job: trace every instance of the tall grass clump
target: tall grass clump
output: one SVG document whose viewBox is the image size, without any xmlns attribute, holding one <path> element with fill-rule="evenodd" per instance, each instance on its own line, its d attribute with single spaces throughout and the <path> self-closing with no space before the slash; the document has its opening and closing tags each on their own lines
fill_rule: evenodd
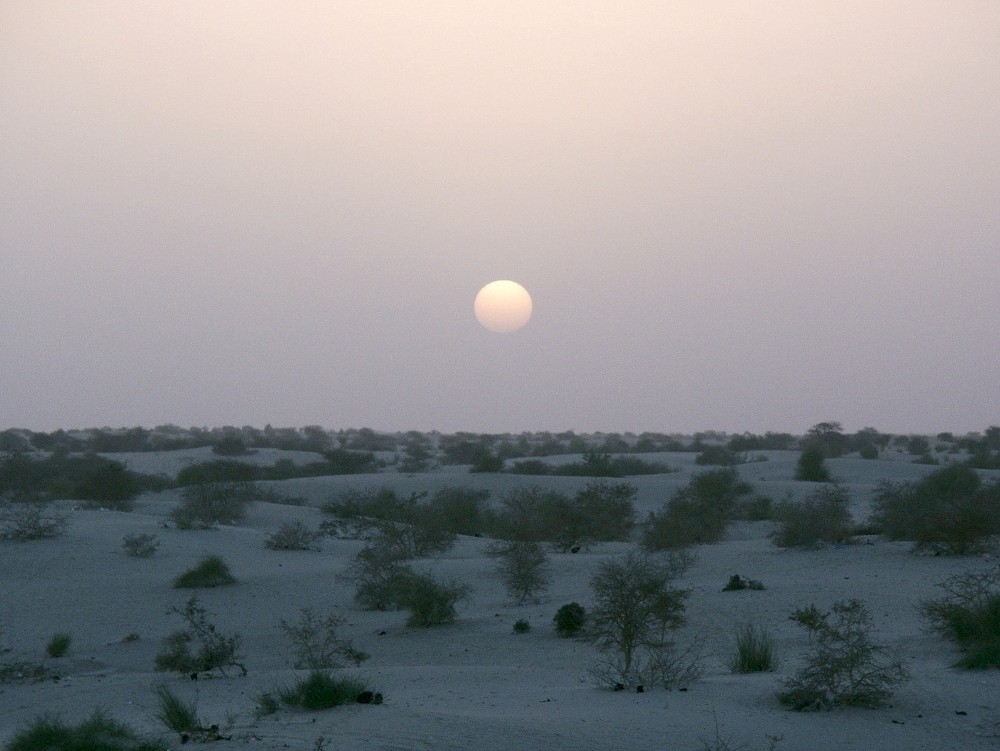
<svg viewBox="0 0 1000 751">
<path fill-rule="evenodd" d="M 310 711 L 317 711 L 353 703 L 362 703 L 377 704 L 382 702 L 382 695 L 371 690 L 360 678 L 352 677 L 334 676 L 323 670 L 314 670 L 295 684 L 279 692 L 277 697 L 284 706 Z"/>
<path fill-rule="evenodd" d="M 774 643 L 773 639 L 765 627 L 758 627 L 748 621 L 737 628 L 735 639 L 735 653 L 730 664 L 732 671 L 736 673 L 770 672 L 775 669 L 776 663 Z"/>
<path fill-rule="evenodd" d="M 195 703 L 186 703 L 175 694 L 164 684 L 160 684 L 154 689 L 159 705 L 156 717 L 166 728 L 179 734 L 190 733 L 199 733 L 204 729 L 197 714 L 197 709 Z"/>
<path fill-rule="evenodd" d="M 51 658 L 57 658 L 65 656 L 69 649 L 72 640 L 70 634 L 62 632 L 53 635 L 47 644 L 46 649 L 46 655 Z"/>
</svg>

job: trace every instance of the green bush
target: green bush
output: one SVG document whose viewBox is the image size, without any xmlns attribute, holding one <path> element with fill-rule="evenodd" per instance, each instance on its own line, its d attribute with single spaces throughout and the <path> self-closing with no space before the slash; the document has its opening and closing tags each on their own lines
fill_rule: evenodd
<svg viewBox="0 0 1000 751">
<path fill-rule="evenodd" d="M 514 624 L 513 629 L 513 633 L 517 634 L 521 634 L 530 632 L 531 628 L 529 621 L 525 619 L 518 619 Z"/>
<path fill-rule="evenodd" d="M 186 487 L 182 492 L 182 503 L 171 512 L 171 518 L 178 529 L 207 529 L 217 524 L 234 524 L 245 519 L 249 505 L 255 500 L 257 489 L 252 483 L 236 482 L 225 482 L 213 484 L 199 484 Z"/>
<path fill-rule="evenodd" d="M 441 582 L 428 573 L 411 575 L 405 586 L 400 604 L 409 614 L 407 625 L 413 627 L 429 627 L 453 622 L 456 617 L 455 604 L 468 595 L 468 588 L 455 582 Z"/>
<path fill-rule="evenodd" d="M 764 590 L 764 585 L 760 581 L 752 579 L 744 579 L 738 574 L 733 574 L 730 578 L 727 584 L 724 586 L 723 591 L 758 590 Z"/>
<path fill-rule="evenodd" d="M 371 691 L 360 679 L 352 677 L 334 677 L 324 671 L 315 670 L 300 680 L 295 685 L 280 692 L 278 697 L 284 705 L 309 711 L 318 711 L 352 703 L 366 703 L 381 704 L 383 695 Z"/>
<path fill-rule="evenodd" d="M 107 718 L 101 711 L 95 711 L 90 718 L 76 726 L 69 725 L 56 718 L 46 716 L 35 719 L 26 729 L 16 734 L 6 747 L 8 751 L 167 751 L 166 744 L 156 741 L 148 741 L 140 738 L 127 726 Z"/>
<path fill-rule="evenodd" d="M 854 523 L 848 509 L 849 497 L 847 490 L 839 486 L 823 486 L 800 503 L 788 501 L 778 504 L 776 514 L 779 525 L 772 535 L 772 540 L 777 547 L 811 547 L 824 543 L 848 542 L 851 538 Z"/>
<path fill-rule="evenodd" d="M 705 447 L 698 455 L 695 459 L 695 463 L 699 465 L 706 465 L 729 466 L 746 463 L 746 457 L 722 446 L 712 445 Z"/>
<path fill-rule="evenodd" d="M 233 585 L 236 581 L 228 567 L 221 557 L 214 555 L 205 557 L 193 568 L 177 577 L 173 584 L 174 588 L 210 588 Z"/>
<path fill-rule="evenodd" d="M 812 646 L 803 666 L 796 675 L 784 681 L 785 691 L 779 694 L 779 700 L 795 709 L 829 709 L 837 705 L 880 707 L 887 703 L 893 686 L 907 679 L 908 674 L 901 662 L 890 654 L 888 649 L 872 642 L 872 625 L 870 615 L 861 600 L 853 600 L 835 602 L 830 611 L 823 613 L 813 605 L 793 612 L 790 618 L 809 631 Z"/>
<path fill-rule="evenodd" d="M 769 672 L 774 670 L 776 662 L 773 638 L 764 627 L 759 628 L 748 622 L 739 626 L 736 632 L 735 640 L 736 644 L 735 653 L 730 664 L 732 671 L 736 673 Z"/>
<path fill-rule="evenodd" d="M 57 633 L 51 637 L 46 647 L 46 655 L 51 658 L 57 658 L 65 656 L 68 651 L 72 641 L 70 634 L 66 633 Z"/>
<path fill-rule="evenodd" d="M 678 489 L 659 512 L 651 513 L 647 521 L 642 540 L 643 547 L 651 551 L 675 549 L 691 545 L 717 542 L 722 538 L 728 521 L 734 514 L 734 510 L 740 496 L 748 495 L 752 489 L 749 484 L 740 480 L 737 471 L 731 468 L 703 472 L 694 476 L 687 486 Z"/>
<path fill-rule="evenodd" d="M 938 585 L 948 594 L 945 598 L 922 602 L 918 609 L 934 630 L 950 638 L 961 648 L 963 655 L 956 666 L 969 669 L 1000 668 L 1000 565 L 996 564 L 983 571 L 968 571 L 951 577 Z"/>
<path fill-rule="evenodd" d="M 586 622 L 586 612 L 583 606 L 575 602 L 562 605 L 557 611 L 553 619 L 557 633 L 561 636 L 568 638 L 578 635 Z"/>
<path fill-rule="evenodd" d="M 520 605 L 530 599 L 534 599 L 547 588 L 549 583 L 548 568 L 549 561 L 548 556 L 540 543 L 533 541 L 518 541 L 499 541 L 490 547 L 489 554 L 497 559 L 498 572 L 509 594 Z"/>
<path fill-rule="evenodd" d="M 1000 533 L 1000 480 L 985 486 L 974 469 L 960 465 L 951 465 L 930 473 L 918 482 L 900 484 L 884 483 L 876 490 L 872 520 L 890 539 L 914 541 L 918 548 L 930 548 L 937 552 L 962 555 L 979 551 L 988 544 L 990 537 Z"/>
<path fill-rule="evenodd" d="M 811 443 L 804 448 L 799 457 L 795 479 L 800 481 L 823 482 L 831 482 L 831 477 L 825 463 L 825 454 L 822 446 L 817 443 Z"/>
</svg>

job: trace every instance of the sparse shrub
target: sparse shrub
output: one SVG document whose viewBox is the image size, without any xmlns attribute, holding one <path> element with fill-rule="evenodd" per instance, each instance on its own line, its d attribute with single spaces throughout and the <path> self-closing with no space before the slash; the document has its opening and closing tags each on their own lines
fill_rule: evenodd
<svg viewBox="0 0 1000 751">
<path fill-rule="evenodd" d="M 730 578 L 727 584 L 723 587 L 723 591 L 756 590 L 764 590 L 765 588 L 762 582 L 752 579 L 744 579 L 738 574 L 733 574 Z"/>
<path fill-rule="evenodd" d="M 838 485 L 821 487 L 803 501 L 799 503 L 788 501 L 779 504 L 776 510 L 776 517 L 780 525 L 771 536 L 774 544 L 780 547 L 810 547 L 824 543 L 846 542 L 851 539 L 854 524 L 848 508 L 849 498 L 848 491 Z"/>
<path fill-rule="evenodd" d="M 174 632 L 165 639 L 166 650 L 156 655 L 155 668 L 159 671 L 170 671 L 188 674 L 218 670 L 225 676 L 228 667 L 237 667 L 244 676 L 247 672 L 241 661 L 242 657 L 239 653 L 241 638 L 238 634 L 226 635 L 219 632 L 214 625 L 208 621 L 206 611 L 201 607 L 196 598 L 192 596 L 183 609 L 172 607 L 169 612 L 180 615 L 187 624 L 187 630 Z"/>
<path fill-rule="evenodd" d="M 738 673 L 765 672 L 773 671 L 775 667 L 774 641 L 764 626 L 759 628 L 748 622 L 738 626 L 735 639 L 736 649 L 730 665 L 733 672 Z"/>
<path fill-rule="evenodd" d="M 258 696 L 254 714 L 257 719 L 277 713 L 281 706 L 277 697 L 272 692 L 263 692 Z"/>
<path fill-rule="evenodd" d="M 908 673 L 900 661 L 891 656 L 888 649 L 873 642 L 871 618 L 864 604 L 856 599 L 835 602 L 830 611 L 821 613 L 814 605 L 793 612 L 790 618 L 809 632 L 813 644 L 804 664 L 797 674 L 784 682 L 786 690 L 779 694 L 779 700 L 795 709 L 829 709 L 838 705 L 869 707 L 883 707 L 891 695 L 892 687 L 908 678 Z"/>
<path fill-rule="evenodd" d="M 509 595 L 516 600 L 519 605 L 534 598 L 548 587 L 549 579 L 547 571 L 549 559 L 542 545 L 534 541 L 516 541 L 498 541 L 489 548 L 489 554 L 497 559 L 499 573 Z"/>
<path fill-rule="evenodd" d="M 513 633 L 517 634 L 521 634 L 530 632 L 531 628 L 529 621 L 525 619 L 518 619 L 513 626 Z"/>
<path fill-rule="evenodd" d="M 173 584 L 174 588 L 211 588 L 236 584 L 236 581 L 228 567 L 221 557 L 214 555 L 205 557 L 193 568 L 177 577 Z"/>
<path fill-rule="evenodd" d="M 921 614 L 928 622 L 932 629 L 951 639 L 961 648 L 963 655 L 956 666 L 969 669 L 990 668 L 1000 668 L 1000 564 L 995 564 L 983 571 L 967 571 L 949 578 L 937 585 L 947 593 L 944 598 L 922 602 L 919 607 Z"/>
<path fill-rule="evenodd" d="M 932 472 L 916 483 L 881 484 L 875 494 L 872 522 L 883 530 L 890 539 L 913 540 L 919 548 L 930 548 L 936 552 L 961 555 L 976 552 L 987 545 L 991 536 L 1000 534 L 1000 480 L 985 486 L 975 470 L 966 466 L 952 465 Z"/>
<path fill-rule="evenodd" d="M 383 696 L 370 690 L 362 680 L 352 677 L 334 677 L 324 671 L 315 670 L 311 672 L 292 687 L 282 690 L 279 694 L 280 701 L 287 706 L 310 711 L 317 711 L 351 703 L 381 703 Z"/>
<path fill-rule="evenodd" d="M 123 537 L 123 548 L 126 554 L 131 557 L 144 558 L 152 557 L 159 548 L 160 542 L 156 535 L 146 534 L 134 534 Z"/>
<path fill-rule="evenodd" d="M 257 490 L 251 482 L 223 482 L 211 484 L 198 484 L 185 487 L 182 492 L 182 502 L 171 513 L 171 518 L 178 529 L 207 529 L 217 524 L 234 524 L 245 519 L 248 507 L 254 501 Z"/>
<path fill-rule="evenodd" d="M 57 658 L 65 656 L 68 651 L 72 641 L 70 634 L 62 632 L 53 635 L 46 646 L 46 655 L 51 658 Z"/>
<path fill-rule="evenodd" d="M 413 627 L 429 627 L 453 622 L 456 617 L 455 604 L 468 595 L 468 588 L 455 582 L 441 582 L 428 573 L 413 573 L 408 578 L 399 605 L 410 613 L 406 625 Z"/>
<path fill-rule="evenodd" d="M 630 552 L 624 556 L 601 564 L 591 580 L 595 601 L 588 618 L 587 636 L 606 657 L 592 672 L 597 682 L 610 687 L 621 685 L 629 687 L 660 681 L 663 662 L 674 658 L 673 645 L 666 637 L 668 631 L 682 624 L 687 592 L 671 587 L 673 580 L 685 569 L 689 559 L 680 556 L 658 559 L 646 553 Z"/>
<path fill-rule="evenodd" d="M 72 726 L 50 716 L 44 716 L 36 719 L 24 730 L 16 734 L 6 746 L 7 751 L 167 751 L 166 744 L 156 741 L 143 740 L 129 727 L 110 719 L 98 709 L 89 718 L 77 726 Z"/>
<path fill-rule="evenodd" d="M 293 551 L 318 550 L 320 549 L 316 542 L 323 534 L 312 531 L 303 523 L 299 521 L 284 524 L 265 541 L 265 547 L 272 550 Z"/>
<path fill-rule="evenodd" d="M 32 501 L 16 502 L 8 499 L 0 500 L 0 540 L 25 541 L 56 537 L 64 532 L 68 516 L 53 510 L 44 502 Z"/>
<path fill-rule="evenodd" d="M 578 635 L 586 622 L 586 612 L 583 606 L 575 602 L 562 605 L 557 611 L 553 619 L 557 633 L 563 637 L 572 637 Z"/>
<path fill-rule="evenodd" d="M 280 625 L 290 640 L 295 657 L 294 668 L 316 670 L 340 667 L 337 657 L 348 659 L 357 666 L 370 656 L 352 646 L 351 641 L 338 638 L 337 631 L 343 620 L 332 615 L 322 618 L 318 617 L 309 608 L 301 608 L 299 622 L 292 624 L 282 619 Z"/>
<path fill-rule="evenodd" d="M 369 545 L 359 551 L 354 562 L 343 577 L 354 582 L 356 586 L 354 599 L 359 608 L 369 610 L 388 610 L 400 607 L 404 589 L 413 573 L 412 568 L 401 562 L 395 552 L 378 546 Z"/>
<path fill-rule="evenodd" d="M 823 482 L 830 482 L 831 478 L 825 463 L 825 455 L 823 446 L 814 442 L 808 444 L 803 450 L 799 458 L 795 478 L 800 481 Z"/>
<path fill-rule="evenodd" d="M 643 537 L 643 546 L 650 551 L 675 549 L 691 545 L 718 542 L 724 534 L 727 520 L 731 518 L 738 498 L 751 492 L 751 485 L 740 480 L 737 471 L 731 468 L 703 472 L 694 476 L 688 485 L 677 490 L 660 512 L 650 514 Z"/>
</svg>

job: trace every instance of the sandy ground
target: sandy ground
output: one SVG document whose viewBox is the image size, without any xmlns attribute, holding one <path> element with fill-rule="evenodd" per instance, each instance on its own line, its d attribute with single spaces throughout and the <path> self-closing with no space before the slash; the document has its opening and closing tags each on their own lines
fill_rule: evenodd
<svg viewBox="0 0 1000 751">
<path fill-rule="evenodd" d="M 497 498 L 510 487 L 527 483 L 573 491 L 587 479 L 468 474 L 463 466 L 409 476 L 387 473 L 269 483 L 280 493 L 307 498 L 307 505 L 255 504 L 246 523 L 205 531 L 180 531 L 163 526 L 177 492 L 144 496 L 133 513 L 73 509 L 67 530 L 60 538 L 0 545 L 0 662 L 44 663 L 60 680 L 0 684 L 0 744 L 38 715 L 49 711 L 75 723 L 99 707 L 145 734 L 180 744 L 156 719 L 155 685 L 163 683 L 197 706 L 202 721 L 231 727 L 212 748 L 313 749 L 322 735 L 329 749 L 603 749 L 769 748 L 788 749 L 994 749 L 1000 747 L 1000 671 L 966 672 L 950 668 L 958 653 L 949 643 L 923 629 L 915 605 L 938 594 L 934 585 L 955 572 L 990 565 L 989 559 L 916 556 L 907 544 L 874 539 L 862 544 L 805 551 L 776 549 L 768 540 L 771 522 L 734 523 L 723 543 L 697 548 L 697 561 L 678 584 L 691 589 L 685 626 L 676 634 L 679 642 L 701 637 L 706 645 L 705 674 L 686 691 L 611 692 L 594 687 L 587 671 L 598 659 L 593 646 L 556 636 L 551 623 L 556 608 L 569 601 L 592 602 L 588 580 L 599 562 L 628 550 L 627 544 L 604 544 L 579 554 L 552 554 L 553 585 L 538 604 L 516 606 L 508 600 L 485 553 L 486 539 L 464 538 L 442 557 L 415 562 L 416 566 L 458 579 L 472 587 L 455 624 L 423 630 L 405 627 L 405 614 L 353 610 L 351 585 L 338 579 L 363 542 L 328 538 L 319 552 L 271 551 L 263 543 L 284 521 L 301 520 L 314 527 L 326 517 L 316 508 L 341 488 L 392 485 L 404 493 L 457 485 L 487 488 Z M 793 673 L 808 644 L 806 632 L 787 619 L 792 610 L 813 603 L 822 608 L 847 597 L 867 602 L 881 642 L 899 650 L 913 678 L 897 690 L 889 709 L 796 713 L 781 706 L 775 696 L 782 679 Z M 342 634 L 372 656 L 358 671 L 386 698 L 381 706 L 353 705 L 316 713 L 286 711 L 255 720 L 256 697 L 295 680 L 289 646 L 278 622 L 305 607 L 345 618 Z M 183 624 L 168 608 L 185 603 L 191 591 L 172 589 L 171 580 L 208 552 L 223 556 L 240 583 L 197 594 L 221 631 L 241 633 L 249 676 L 197 680 L 153 671 L 153 660 L 166 635 Z M 852 492 L 855 519 L 865 520 L 875 485 L 882 480 L 913 480 L 934 469 L 891 455 L 875 462 L 849 458 L 827 461 L 832 473 Z M 749 618 L 775 635 L 780 664 L 776 673 L 737 675 L 728 669 L 736 625 Z M 757 492 L 774 498 L 803 497 L 815 487 L 792 480 L 797 452 L 762 452 L 769 460 L 738 468 Z M 638 487 L 638 518 L 657 508 L 698 470 L 690 453 L 659 456 L 679 472 L 628 480 Z M 217 458 L 203 451 L 127 456 L 135 470 L 172 474 L 189 462 Z M 152 559 L 128 558 L 121 548 L 123 535 L 156 533 L 162 544 Z M 44 658 L 46 644 L 57 631 L 72 634 L 72 647 L 65 658 Z M 764 582 L 765 591 L 722 592 L 734 572 Z M 512 634 L 512 624 L 523 617 L 533 626 L 528 634 Z M 254 455 L 269 464 L 283 452 Z"/>
</svg>

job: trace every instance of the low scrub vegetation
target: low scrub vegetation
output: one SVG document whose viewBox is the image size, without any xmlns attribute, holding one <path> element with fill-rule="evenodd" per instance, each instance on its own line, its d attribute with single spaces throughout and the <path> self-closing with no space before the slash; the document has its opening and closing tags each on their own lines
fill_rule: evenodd
<svg viewBox="0 0 1000 751">
<path fill-rule="evenodd" d="M 677 490 L 661 510 L 649 515 L 643 535 L 643 546 L 650 551 L 675 549 L 691 545 L 717 542 L 723 537 L 728 520 L 732 518 L 739 497 L 751 494 L 752 489 L 749 484 L 740 480 L 736 470 L 727 468 L 704 472 L 694 476 L 688 485 Z"/>
<path fill-rule="evenodd" d="M 945 593 L 944 597 L 923 602 L 919 607 L 920 612 L 933 630 L 953 640 L 960 648 L 963 654 L 956 666 L 969 669 L 1000 668 L 1000 564 L 995 564 L 983 571 L 968 571 L 951 577 L 938 585 Z"/>
<path fill-rule="evenodd" d="M 316 615 L 308 608 L 302 608 L 297 622 L 291 623 L 283 619 L 279 622 L 282 629 L 290 641 L 294 655 L 294 668 L 300 669 L 320 670 L 341 667 L 341 658 L 358 665 L 368 658 L 368 654 L 355 648 L 351 642 L 340 637 L 337 631 L 344 621 L 333 615 L 329 615 L 324 618 Z"/>
<path fill-rule="evenodd" d="M 174 588 L 210 588 L 233 585 L 236 581 L 228 566 L 220 556 L 211 555 L 205 557 L 193 568 L 181 574 L 175 579 L 173 584 Z"/>
<path fill-rule="evenodd" d="M 871 617 L 862 601 L 854 599 L 835 602 L 830 611 L 822 612 L 813 605 L 793 612 L 790 618 L 809 632 L 811 647 L 805 658 L 805 663 L 795 675 L 784 682 L 785 690 L 778 695 L 781 702 L 795 709 L 829 709 L 839 705 L 875 708 L 885 706 L 892 693 L 893 687 L 907 679 L 908 673 L 898 658 L 892 656 L 887 648 L 873 642 Z"/>
<path fill-rule="evenodd" d="M 614 456 L 609 453 L 597 451 L 592 451 L 584 454 L 582 461 L 562 464 L 552 464 L 535 459 L 514 462 L 503 471 L 515 474 L 598 477 L 605 478 L 620 478 L 631 476 L 669 473 L 674 470 L 665 464 L 647 461 L 635 456 Z"/>
<path fill-rule="evenodd" d="M 139 558 L 148 558 L 153 556 L 159 548 L 160 542 L 156 535 L 146 534 L 135 534 L 124 536 L 122 546 L 127 556 Z"/>
<path fill-rule="evenodd" d="M 182 491 L 182 501 L 171 513 L 171 518 L 178 529 L 208 529 L 218 524 L 231 525 L 244 520 L 249 506 L 257 499 L 258 490 L 252 483 L 242 482 L 226 482 L 222 483 L 189 486 Z"/>
<path fill-rule="evenodd" d="M 299 521 L 284 524 L 265 541 L 265 547 L 272 550 L 289 551 L 321 550 L 317 541 L 323 536 L 321 532 L 314 531 Z"/>
<path fill-rule="evenodd" d="M 382 704 L 382 694 L 371 690 L 360 678 L 349 676 L 335 676 L 326 671 L 314 670 L 290 687 L 280 691 L 277 696 L 278 700 L 287 707 L 309 711 L 318 711 L 353 703 Z"/>
<path fill-rule="evenodd" d="M 27 541 L 57 537 L 65 531 L 68 515 L 55 510 L 50 504 L 39 501 L 28 501 L 18 502 L 9 499 L 0 499 L 0 540 Z"/>
<path fill-rule="evenodd" d="M 220 632 L 208 619 L 207 613 L 196 598 L 192 596 L 183 608 L 173 607 L 169 612 L 180 615 L 187 625 L 186 629 L 174 632 L 165 639 L 165 649 L 155 656 L 155 668 L 159 671 L 170 671 L 187 674 L 218 671 L 225 676 L 228 668 L 236 667 L 243 676 L 247 673 L 240 654 L 241 637 L 237 634 L 227 635 Z"/>
<path fill-rule="evenodd" d="M 777 505 L 775 516 L 780 525 L 772 535 L 772 542 L 779 547 L 809 548 L 825 543 L 849 542 L 855 526 L 848 507 L 850 498 L 847 490 L 839 486 L 833 485 L 821 487 L 801 502 L 786 501 Z"/>
<path fill-rule="evenodd" d="M 1000 533 L 1000 480 L 985 485 L 974 469 L 960 465 L 951 465 L 935 471 L 914 483 L 884 483 L 876 491 L 872 520 L 890 539 L 914 541 L 918 549 L 930 549 L 940 553 L 963 555 L 981 551 L 989 545 L 993 536 Z"/>
<path fill-rule="evenodd" d="M 52 500 L 57 499 L 69 499 L 85 501 L 88 506 L 110 508 L 126 511 L 132 510 L 134 498 L 143 490 L 159 490 L 170 485 L 167 479 L 131 472 L 121 463 L 92 454 L 75 455 L 56 452 L 44 457 L 28 454 L 16 454 L 0 461 L 0 493 L 7 493 L 18 499 Z"/>
<path fill-rule="evenodd" d="M 167 751 L 167 745 L 161 742 L 142 739 L 131 728 L 108 717 L 101 711 L 96 711 L 79 725 L 70 725 L 57 718 L 45 716 L 36 719 L 26 728 L 15 735 L 6 746 L 7 751 Z"/>
</svg>

